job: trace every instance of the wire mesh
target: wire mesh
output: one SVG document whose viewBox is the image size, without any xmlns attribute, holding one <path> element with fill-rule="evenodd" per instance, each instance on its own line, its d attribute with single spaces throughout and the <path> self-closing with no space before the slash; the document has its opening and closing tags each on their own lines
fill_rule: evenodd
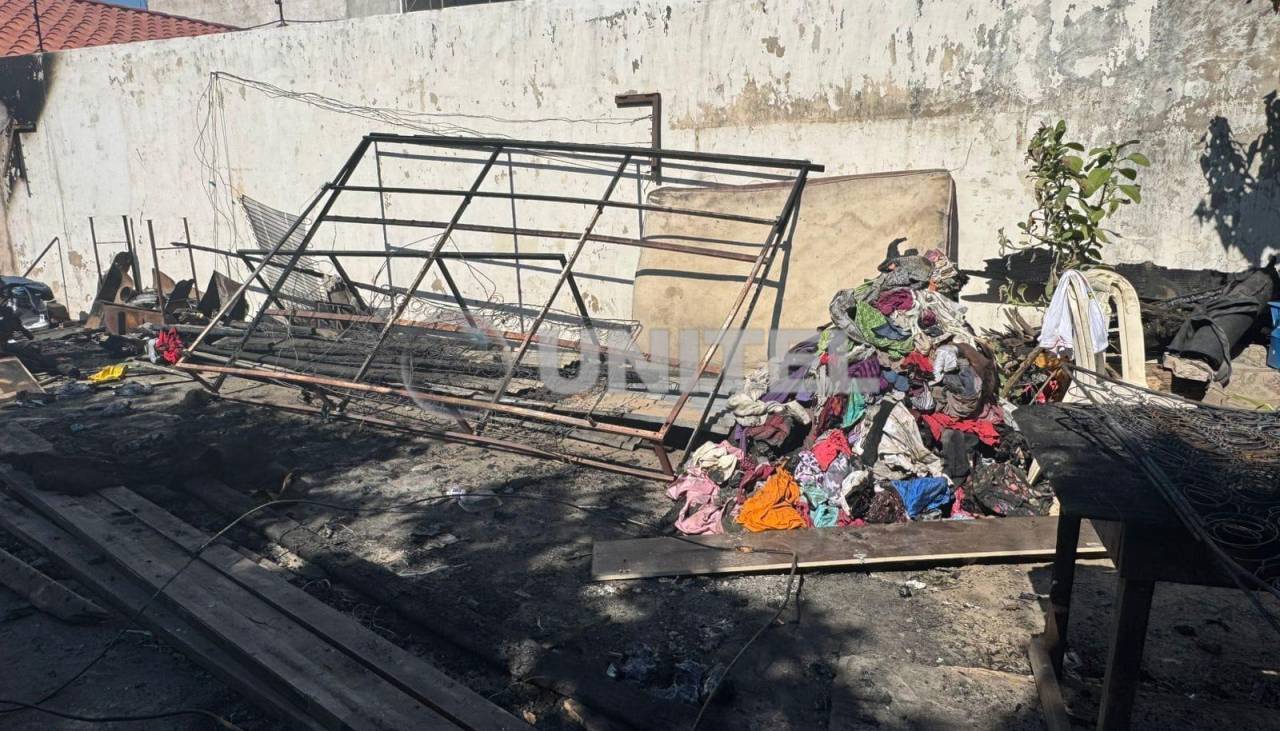
<svg viewBox="0 0 1280 731">
<path fill-rule="evenodd" d="M 266 205 L 247 196 L 241 196 L 241 202 L 255 237 L 261 247 L 268 248 L 283 240 L 282 251 L 295 251 L 303 244 L 308 227 L 304 221 L 291 231 L 298 217 Z M 305 276 L 286 277 L 280 289 L 281 296 L 299 301 L 314 301 L 321 298 L 323 291 L 322 278 Z M 263 279 L 272 287 L 283 276 L 284 270 L 283 266 L 268 266 L 263 272 Z M 319 263 L 315 258 L 303 256 L 299 260 L 297 265 L 307 270 L 318 270 Z"/>
<path fill-rule="evenodd" d="M 1250 588 L 1260 588 L 1280 597 L 1280 413 L 1256 412 L 1201 404 L 1128 384 L 1079 369 L 1073 369 L 1074 385 L 1085 398 L 1079 403 L 1059 405 L 1082 427 L 1094 434 L 1109 434 L 1122 445 L 1147 478 L 1170 503 L 1189 530 L 1209 545 L 1234 576 Z"/>
</svg>

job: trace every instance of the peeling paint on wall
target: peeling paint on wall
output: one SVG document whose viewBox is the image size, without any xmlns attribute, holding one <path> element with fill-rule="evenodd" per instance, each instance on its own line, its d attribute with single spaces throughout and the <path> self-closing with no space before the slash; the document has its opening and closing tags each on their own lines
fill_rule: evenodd
<svg viewBox="0 0 1280 731">
<path fill-rule="evenodd" d="M 31 196 L 13 196 L 6 219 L 20 261 L 56 234 L 89 262 L 87 216 L 154 216 L 167 226 L 187 215 L 196 240 L 228 247 L 246 244 L 246 227 L 226 201 L 238 190 L 295 211 L 338 168 L 362 133 L 372 129 L 406 131 L 381 114 L 338 114 L 230 84 L 205 116 L 210 72 L 223 71 L 360 105 L 408 112 L 424 130 L 647 145 L 648 121 L 598 122 L 627 116 L 612 104 L 615 94 L 639 90 L 663 93 L 666 147 L 808 158 L 826 164 L 829 175 L 945 167 L 956 177 L 962 266 L 973 267 L 996 251 L 995 232 L 1023 217 L 1031 201 L 1021 152 L 1037 123 L 1062 118 L 1087 142 L 1140 137 L 1153 162 L 1144 182 L 1144 202 L 1117 218 L 1123 239 L 1108 252 L 1115 259 L 1232 270 L 1271 250 L 1228 231 L 1212 216 L 1197 215 L 1220 187 L 1222 118 L 1232 139 L 1247 147 L 1269 129 L 1265 96 L 1280 85 L 1280 24 L 1264 5 L 1209 0 L 920 0 L 910 3 L 873 0 L 584 0 L 573 3 L 499 3 L 443 13 L 418 13 L 57 53 L 59 83 L 51 91 L 40 129 L 28 136 Z M 615 291 L 589 291 L 614 316 L 627 317 L 629 302 Z M 626 279 L 633 259 L 592 259 L 596 271 Z M 91 296 L 92 276 L 75 265 L 77 297 Z M 211 257 L 197 260 L 203 276 L 218 262 Z M 387 180 L 408 180 L 404 169 L 390 169 Z"/>
</svg>

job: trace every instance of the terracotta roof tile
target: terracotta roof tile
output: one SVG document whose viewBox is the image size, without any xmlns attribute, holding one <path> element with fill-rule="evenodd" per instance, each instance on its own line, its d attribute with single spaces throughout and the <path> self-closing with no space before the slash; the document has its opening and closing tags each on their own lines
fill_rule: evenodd
<svg viewBox="0 0 1280 731">
<path fill-rule="evenodd" d="M 236 29 L 230 26 L 155 12 L 135 9 L 92 0 L 37 0 L 44 51 L 54 51 L 100 45 L 220 33 Z M 32 0 L 0 0 L 0 56 L 24 55 L 39 51 Z"/>
</svg>

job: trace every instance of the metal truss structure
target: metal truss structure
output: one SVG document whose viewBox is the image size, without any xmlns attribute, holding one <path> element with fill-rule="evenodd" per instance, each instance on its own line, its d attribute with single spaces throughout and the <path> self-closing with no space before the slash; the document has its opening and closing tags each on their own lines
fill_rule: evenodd
<svg viewBox="0 0 1280 731">
<path fill-rule="evenodd" d="M 252 266 L 249 278 L 187 347 L 178 367 L 193 373 L 216 392 L 230 376 L 295 387 L 304 403 L 288 408 L 551 458 L 647 478 L 672 478 L 672 429 L 692 398 L 705 404 L 694 432 L 701 431 L 723 384 L 723 368 L 736 350 L 776 254 L 791 243 L 807 175 L 823 168 L 805 161 L 618 146 L 499 139 L 368 134 L 300 216 L 284 219 L 261 247 L 231 252 Z M 647 354 L 636 347 L 637 324 L 592 313 L 580 282 L 592 279 L 625 289 L 633 283 L 599 273 L 647 248 L 692 257 L 712 257 L 747 273 L 733 302 L 726 302 L 723 324 L 695 362 Z M 664 186 L 708 187 L 744 182 L 783 183 L 789 191 L 777 215 L 664 206 L 646 202 L 645 187 L 660 165 Z M 653 219 L 692 216 L 759 235 L 721 238 L 655 234 Z M 231 323 L 224 317 L 254 290 L 265 299 L 247 324 Z M 637 399 L 656 399 L 668 410 L 650 420 L 637 417 Z M 632 388 L 670 375 L 676 373 L 657 395 Z M 597 373 L 605 362 L 623 367 L 625 378 Z M 576 391 L 568 394 L 551 381 L 575 383 Z"/>
</svg>

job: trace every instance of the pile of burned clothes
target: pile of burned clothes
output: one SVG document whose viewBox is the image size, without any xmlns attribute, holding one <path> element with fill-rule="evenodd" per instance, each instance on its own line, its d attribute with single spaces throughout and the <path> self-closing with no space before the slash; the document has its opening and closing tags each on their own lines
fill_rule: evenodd
<svg viewBox="0 0 1280 731">
<path fill-rule="evenodd" d="M 999 374 L 987 345 L 976 337 L 964 317 L 964 308 L 944 294 L 955 269 L 941 251 L 890 259 L 879 276 L 855 288 L 838 292 L 830 303 L 831 324 L 789 350 L 783 366 L 754 371 L 726 402 L 735 424 L 730 440 L 704 443 L 688 456 L 683 472 L 668 486 L 668 497 L 682 502 L 675 527 L 684 534 L 817 528 L 922 520 L 1048 514 L 1053 495 L 1031 487 L 1024 471 L 1031 461 L 1027 444 L 1012 422 L 1011 406 L 998 402 Z"/>
</svg>

